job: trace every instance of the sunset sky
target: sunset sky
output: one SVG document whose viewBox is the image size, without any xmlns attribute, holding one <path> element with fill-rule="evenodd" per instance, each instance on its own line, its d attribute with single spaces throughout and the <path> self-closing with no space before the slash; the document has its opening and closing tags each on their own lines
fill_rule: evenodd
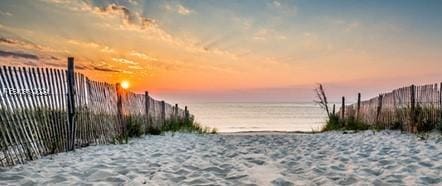
<svg viewBox="0 0 442 186">
<path fill-rule="evenodd" d="M 361 90 L 365 99 L 380 92 L 411 84 L 434 83 L 442 81 L 442 1 L 403 1 L 369 0 L 365 1 L 339 0 L 296 0 L 292 1 L 274 0 L 257 0 L 229 1 L 207 0 L 172 1 L 112 0 L 93 1 L 43 0 L 1 0 L 0 5 L 0 64 L 54 67 L 61 68 L 66 66 L 66 57 L 71 56 L 75 57 L 77 69 L 92 78 L 110 82 L 129 81 L 134 91 L 148 90 L 157 96 L 178 100 L 273 101 L 311 101 L 314 95 L 312 90 L 317 82 L 324 83 L 334 101 L 342 95 L 353 95 Z"/>
</svg>

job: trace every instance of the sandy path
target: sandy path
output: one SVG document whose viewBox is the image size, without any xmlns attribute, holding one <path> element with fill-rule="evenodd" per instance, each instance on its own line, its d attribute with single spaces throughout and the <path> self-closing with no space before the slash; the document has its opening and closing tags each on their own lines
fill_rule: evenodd
<svg viewBox="0 0 442 186">
<path fill-rule="evenodd" d="M 396 132 L 386 131 L 374 134 L 368 131 L 355 134 L 345 134 L 334 132 L 314 135 L 284 134 L 209 135 L 205 136 L 188 134 L 182 134 L 159 136 L 147 136 L 142 139 L 133 140 L 129 145 L 109 145 L 89 147 L 48 157 L 9 169 L 0 170 L 0 185 L 7 184 L 53 184 L 57 185 L 74 184 L 107 184 L 111 183 L 117 185 L 177 185 L 237 185 L 328 185 L 371 184 L 382 185 L 386 184 L 397 185 L 442 185 L 442 140 L 437 138 L 426 141 L 419 140 L 413 135 Z"/>
</svg>

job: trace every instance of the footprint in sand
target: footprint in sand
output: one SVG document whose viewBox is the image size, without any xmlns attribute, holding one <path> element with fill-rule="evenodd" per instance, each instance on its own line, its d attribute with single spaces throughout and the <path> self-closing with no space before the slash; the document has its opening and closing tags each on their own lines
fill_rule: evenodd
<svg viewBox="0 0 442 186">
<path fill-rule="evenodd" d="M 237 180 L 243 178 L 248 177 L 248 175 L 239 173 L 230 173 L 232 174 L 228 174 L 225 178 L 228 180 Z"/>
<path fill-rule="evenodd" d="M 369 174 L 370 175 L 379 176 L 384 172 L 380 169 L 370 169 L 366 168 L 361 170 L 362 171 Z"/>
<path fill-rule="evenodd" d="M 244 159 L 251 163 L 258 165 L 264 165 L 266 162 L 262 160 L 257 159 L 250 157 Z"/>
<path fill-rule="evenodd" d="M 293 183 L 282 178 L 278 178 L 276 179 L 271 182 L 273 184 L 271 185 L 278 186 L 291 186 L 295 185 Z"/>
<path fill-rule="evenodd" d="M 341 179 L 340 179 L 336 182 L 340 185 L 353 185 L 359 181 L 353 176 L 348 176 L 350 177 L 345 177 Z"/>
<path fill-rule="evenodd" d="M 424 185 L 433 184 L 440 184 L 442 181 L 440 177 L 433 177 L 423 176 L 425 177 L 420 177 L 420 179 L 423 183 Z"/>
<path fill-rule="evenodd" d="M 419 162 L 418 164 L 425 167 L 429 168 L 433 167 L 433 164 L 430 162 Z"/>
</svg>

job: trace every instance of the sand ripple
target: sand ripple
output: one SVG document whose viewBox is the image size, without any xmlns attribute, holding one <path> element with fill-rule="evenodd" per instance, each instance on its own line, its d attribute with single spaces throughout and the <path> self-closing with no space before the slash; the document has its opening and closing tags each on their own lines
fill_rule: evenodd
<svg viewBox="0 0 442 186">
<path fill-rule="evenodd" d="M 47 185 L 85 184 L 144 185 L 284 185 L 442 185 L 442 139 L 419 140 L 413 135 L 390 131 L 375 133 L 369 131 L 353 134 L 345 134 L 334 132 L 311 135 L 289 134 L 243 134 L 203 135 L 181 134 L 158 136 L 147 136 L 142 139 L 136 139 L 125 145 L 109 145 L 88 147 L 71 152 L 58 154 L 11 168 L 0 170 L 0 185 L 9 184 L 32 185 L 36 184 Z"/>
</svg>

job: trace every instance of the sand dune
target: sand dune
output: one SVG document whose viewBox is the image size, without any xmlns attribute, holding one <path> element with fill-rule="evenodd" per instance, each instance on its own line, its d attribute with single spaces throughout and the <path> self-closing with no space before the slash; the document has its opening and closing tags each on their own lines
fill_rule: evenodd
<svg viewBox="0 0 442 186">
<path fill-rule="evenodd" d="M 334 132 L 319 134 L 236 134 L 206 135 L 180 134 L 160 136 L 147 136 L 142 139 L 131 140 L 130 144 L 96 146 L 79 149 L 74 152 L 63 153 L 11 168 L 0 170 L 0 185 L 7 184 L 89 184 L 158 185 L 244 185 L 383 185 L 442 185 L 442 138 L 435 138 L 424 141 L 411 134 L 402 134 L 396 131 L 385 131 L 374 134 L 368 131 L 355 134 L 345 134 Z"/>
</svg>

